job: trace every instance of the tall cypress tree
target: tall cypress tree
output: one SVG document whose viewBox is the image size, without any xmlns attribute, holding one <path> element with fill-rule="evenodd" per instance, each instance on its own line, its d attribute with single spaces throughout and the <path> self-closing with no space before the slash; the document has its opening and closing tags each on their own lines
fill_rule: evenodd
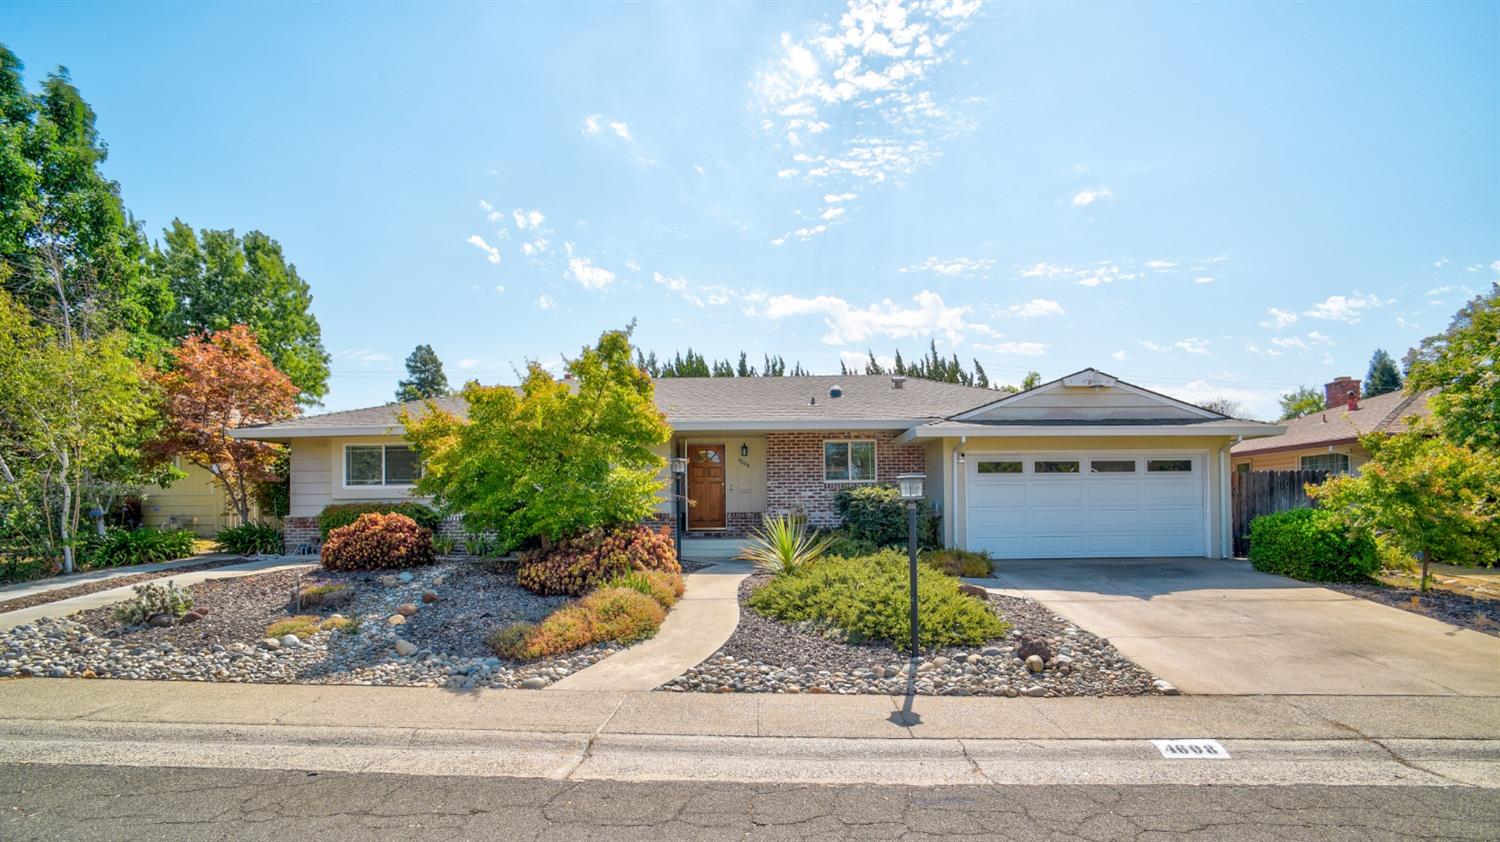
<svg viewBox="0 0 1500 842">
<path fill-rule="evenodd" d="M 1391 356 L 1383 349 L 1377 349 L 1372 356 L 1363 389 L 1363 397 L 1369 398 L 1399 390 L 1402 385 L 1401 375 Z"/>
</svg>

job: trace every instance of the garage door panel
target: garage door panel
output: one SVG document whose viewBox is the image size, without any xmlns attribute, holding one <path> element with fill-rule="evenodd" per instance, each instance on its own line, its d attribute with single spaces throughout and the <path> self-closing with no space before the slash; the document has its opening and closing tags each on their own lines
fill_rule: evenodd
<svg viewBox="0 0 1500 842">
<path fill-rule="evenodd" d="M 1078 461 L 1085 467 L 1091 458 L 1137 458 L 1144 467 L 1143 455 L 1060 454 L 1003 455 L 1003 459 L 1027 462 L 1026 474 L 977 474 L 977 458 L 969 459 L 967 474 L 967 532 L 970 549 L 985 549 L 998 558 L 1124 557 L 1160 555 L 1200 556 L 1205 553 L 1204 457 L 1200 454 L 1151 453 L 1145 458 L 1192 459 L 1192 472 L 1175 473 L 1040 475 L 1030 473 L 1035 459 Z"/>
</svg>

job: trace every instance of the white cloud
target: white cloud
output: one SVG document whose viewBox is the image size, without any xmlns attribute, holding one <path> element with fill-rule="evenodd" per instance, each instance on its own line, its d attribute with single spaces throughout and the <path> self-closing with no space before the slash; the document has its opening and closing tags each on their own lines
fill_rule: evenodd
<svg viewBox="0 0 1500 842">
<path fill-rule="evenodd" d="M 1078 279 L 1075 283 L 1088 287 L 1093 287 L 1112 283 L 1118 280 L 1130 280 L 1135 278 L 1137 274 L 1125 272 L 1117 265 L 1112 263 L 1104 263 L 1085 269 L 1079 270 L 1075 273 Z"/>
<path fill-rule="evenodd" d="M 504 293 L 505 289 L 504 285 L 496 285 L 495 290 L 499 293 Z"/>
<path fill-rule="evenodd" d="M 383 352 L 360 349 L 350 349 L 336 352 L 332 355 L 333 359 L 353 362 L 363 365 L 390 360 L 390 356 Z"/>
<path fill-rule="evenodd" d="M 481 199 L 478 203 L 482 210 L 486 211 L 486 219 L 490 222 L 496 222 L 503 218 L 503 213 L 499 211 L 486 200 Z"/>
<path fill-rule="evenodd" d="M 476 367 L 480 364 L 480 360 L 469 358 L 462 359 L 457 363 L 459 369 L 471 369 Z"/>
<path fill-rule="evenodd" d="M 656 284 L 664 286 L 670 290 L 679 291 L 686 289 L 688 285 L 687 281 L 681 278 L 673 278 L 662 275 L 659 271 L 653 274 L 653 279 Z"/>
<path fill-rule="evenodd" d="M 864 341 L 875 336 L 894 338 L 921 337 L 940 335 L 956 345 L 968 332 L 993 336 L 993 331 L 985 324 L 967 321 L 968 307 L 948 307 L 938 293 L 926 289 L 914 297 L 915 307 L 901 306 L 888 299 L 866 307 L 857 307 L 838 297 L 826 295 L 806 298 L 790 295 L 780 295 L 769 298 L 764 309 L 766 317 L 776 319 L 810 315 L 822 315 L 828 331 L 821 339 L 825 344 L 838 345 Z"/>
<path fill-rule="evenodd" d="M 794 161 L 808 166 L 777 173 L 782 179 L 800 175 L 810 183 L 828 183 L 836 194 L 855 184 L 882 184 L 898 180 L 941 156 L 940 141 L 971 127 L 932 95 L 939 69 L 955 60 L 954 34 L 965 27 L 977 4 L 934 0 L 848 0 L 837 23 L 810 23 L 805 35 L 782 33 L 778 52 L 755 78 L 754 87 L 763 111 L 762 127 Z"/>
<path fill-rule="evenodd" d="M 1204 285 L 1213 283 L 1216 278 L 1209 276 L 1199 276 L 1194 278 L 1194 284 Z"/>
<path fill-rule="evenodd" d="M 633 259 L 626 259 L 625 264 L 627 269 L 633 272 L 638 272 L 642 269 L 642 265 L 637 261 Z"/>
<path fill-rule="evenodd" d="M 550 295 L 542 294 L 536 299 L 536 304 L 540 309 L 545 310 L 553 309 L 556 305 L 556 301 Z"/>
<path fill-rule="evenodd" d="M 501 258 L 498 249 L 490 245 L 480 236 L 476 234 L 467 238 L 466 242 L 480 249 L 486 253 L 488 262 L 495 264 L 500 264 Z"/>
<path fill-rule="evenodd" d="M 528 211 L 521 209 L 517 209 L 513 211 L 513 217 L 517 228 L 522 230 L 539 228 L 546 218 L 538 209 L 532 209 Z"/>
<path fill-rule="evenodd" d="M 795 177 L 799 172 L 799 170 L 792 168 L 785 168 L 778 170 L 777 177 L 783 179 Z"/>
<path fill-rule="evenodd" d="M 568 260 L 568 272 L 572 278 L 588 289 L 605 289 L 614 282 L 616 276 L 613 272 L 593 264 L 590 259 L 582 257 L 573 257 Z"/>
<path fill-rule="evenodd" d="M 775 246 L 779 246 L 783 245 L 786 241 L 786 237 L 784 236 L 771 240 L 771 244 Z"/>
<path fill-rule="evenodd" d="M 1074 195 L 1072 201 L 1073 206 L 1078 207 L 1085 207 L 1093 204 L 1098 201 L 1111 198 L 1113 194 L 1109 187 L 1105 186 L 1082 190 Z"/>
<path fill-rule="evenodd" d="M 1116 351 L 1111 354 L 1112 358 L 1118 361 L 1126 361 L 1129 357 L 1126 351 L 1122 349 Z"/>
<path fill-rule="evenodd" d="M 1333 341 L 1330 337 L 1318 331 L 1314 330 L 1306 334 L 1308 340 L 1315 344 L 1333 345 Z"/>
<path fill-rule="evenodd" d="M 609 128 L 620 138 L 628 141 L 632 139 L 628 124 L 621 121 L 610 121 L 608 124 Z"/>
<path fill-rule="evenodd" d="M 1315 304 L 1302 314 L 1317 319 L 1340 321 L 1350 324 L 1358 324 L 1364 311 L 1381 307 L 1385 303 L 1376 295 L 1362 295 L 1357 292 L 1351 296 L 1332 295 L 1322 302 Z"/>
<path fill-rule="evenodd" d="M 1432 265 L 1436 268 L 1440 268 L 1452 262 L 1448 258 L 1444 256 L 1435 261 Z"/>
<path fill-rule="evenodd" d="M 1000 354 L 1030 356 L 1044 356 L 1049 345 L 1037 342 L 1015 342 L 1007 341 L 993 344 L 977 343 L 973 346 L 977 349 Z"/>
<path fill-rule="evenodd" d="M 940 258 L 933 256 L 917 264 L 901 268 L 900 272 L 927 272 L 950 277 L 981 274 L 986 273 L 995 266 L 996 260 L 992 258 L 974 258 L 966 257 Z"/>
<path fill-rule="evenodd" d="M 845 192 L 841 193 L 835 193 L 825 194 L 824 199 L 824 203 L 832 204 L 850 201 L 858 198 L 857 194 L 850 192 Z"/>
<path fill-rule="evenodd" d="M 845 214 L 845 208 L 841 207 L 829 207 L 821 214 L 821 218 L 826 221 L 831 221 Z"/>
<path fill-rule="evenodd" d="M 863 373 L 869 360 L 869 352 L 863 353 L 846 350 L 838 352 L 841 362 L 855 373 Z M 894 356 L 876 355 L 876 360 L 883 368 L 890 369 L 894 367 L 895 363 Z"/>
<path fill-rule="evenodd" d="M 1215 398 L 1225 398 L 1241 404 L 1245 410 L 1245 414 L 1253 418 L 1275 418 L 1279 414 L 1278 395 L 1283 389 L 1257 389 L 1226 383 L 1216 383 L 1202 379 L 1196 379 L 1184 384 L 1142 384 L 1147 388 L 1190 403 L 1199 404 Z"/>
<path fill-rule="evenodd" d="M 1065 312 L 1061 305 L 1056 301 L 1040 298 L 1035 298 L 1025 304 L 1013 305 L 1005 311 L 1009 315 L 1024 318 L 1029 318 L 1049 316 L 1064 316 Z"/>
<path fill-rule="evenodd" d="M 1289 337 L 1274 337 L 1270 340 L 1273 345 L 1282 348 L 1294 348 L 1300 350 L 1309 350 L 1308 346 L 1301 338 L 1294 336 Z"/>
<path fill-rule="evenodd" d="M 701 176 L 706 174 L 705 168 L 701 165 L 697 165 L 693 165 L 693 169 Z"/>
<path fill-rule="evenodd" d="M 1173 343 L 1170 347 L 1192 354 L 1205 355 L 1209 354 L 1207 340 L 1195 337 L 1189 337 Z"/>
<path fill-rule="evenodd" d="M 1262 327 L 1273 327 L 1277 329 L 1282 329 L 1298 321 L 1297 314 L 1274 307 L 1269 307 L 1267 313 L 1271 318 L 1260 323 Z"/>
<path fill-rule="evenodd" d="M 1175 268 L 1177 264 L 1174 261 L 1162 259 L 1154 259 L 1146 262 L 1145 266 L 1150 269 L 1158 271 L 1163 271 Z"/>
</svg>

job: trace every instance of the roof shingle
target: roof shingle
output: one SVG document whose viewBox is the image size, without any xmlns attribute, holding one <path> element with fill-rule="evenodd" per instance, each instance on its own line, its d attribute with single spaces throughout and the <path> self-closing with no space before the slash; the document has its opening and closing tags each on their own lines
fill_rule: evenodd
<svg viewBox="0 0 1500 842">
<path fill-rule="evenodd" d="M 1282 435 L 1246 441 L 1232 448 L 1231 453 L 1236 456 L 1258 452 L 1347 441 L 1370 432 L 1398 433 L 1408 428 L 1408 419 L 1413 416 L 1427 417 L 1431 415 L 1430 398 L 1438 390 L 1432 389 L 1414 395 L 1399 391 L 1359 400 L 1358 409 L 1351 412 L 1343 405 L 1282 423 L 1289 429 Z"/>
</svg>

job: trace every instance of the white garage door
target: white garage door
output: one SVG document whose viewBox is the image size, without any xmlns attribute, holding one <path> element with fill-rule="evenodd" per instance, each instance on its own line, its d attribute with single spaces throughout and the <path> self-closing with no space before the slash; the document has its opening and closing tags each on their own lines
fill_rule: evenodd
<svg viewBox="0 0 1500 842">
<path fill-rule="evenodd" d="M 968 548 L 988 551 L 996 558 L 1126 557 L 1137 556 L 1205 556 L 1205 456 L 1200 453 L 1152 453 L 966 454 Z"/>
</svg>

